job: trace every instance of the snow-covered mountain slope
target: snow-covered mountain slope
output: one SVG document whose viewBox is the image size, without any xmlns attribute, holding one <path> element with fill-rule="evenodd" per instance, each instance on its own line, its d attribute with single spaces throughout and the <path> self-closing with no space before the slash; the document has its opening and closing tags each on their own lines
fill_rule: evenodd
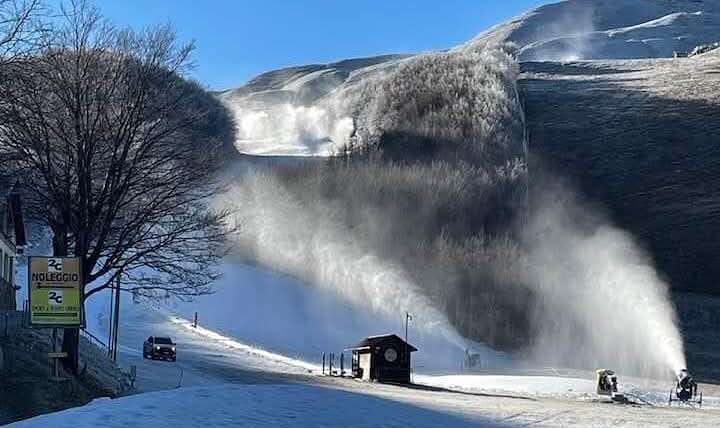
<svg viewBox="0 0 720 428">
<path fill-rule="evenodd" d="M 219 93 L 221 98 L 229 101 L 238 100 L 263 102 L 263 100 L 275 100 L 279 99 L 298 104 L 309 104 L 321 98 L 340 84 L 355 78 L 359 71 L 364 73 L 378 67 L 381 63 L 390 62 L 407 57 L 407 55 L 383 55 L 374 57 L 349 59 L 327 64 L 315 64 L 285 68 L 264 73 L 254 78 L 244 86 Z"/>
<path fill-rule="evenodd" d="M 567 0 L 537 8 L 490 29 L 450 51 L 477 51 L 484 46 L 511 42 L 517 46 L 519 60 L 524 61 L 562 61 L 588 59 L 670 58 L 677 52 L 691 52 L 696 46 L 720 41 L 720 2 L 708 0 Z M 328 155 L 338 152 L 350 139 L 367 110 L 360 108 L 366 100 L 360 95 L 367 83 L 392 73 L 410 55 L 385 55 L 375 57 L 351 59 L 328 64 L 316 64 L 286 68 L 261 74 L 243 86 L 217 94 L 235 115 L 238 134 L 236 146 L 241 153 L 257 155 L 290 155 L 299 156 Z"/>
<path fill-rule="evenodd" d="M 568 0 L 540 7 L 482 33 L 461 47 L 472 48 L 486 43 L 513 42 L 518 46 L 520 61 L 568 61 L 582 59 L 616 59 L 672 57 L 674 52 L 689 52 L 696 46 L 717 41 L 720 36 L 720 3 L 713 0 Z"/>
<path fill-rule="evenodd" d="M 256 155 L 279 155 L 306 156 L 331 154 L 347 141 L 354 128 L 353 121 L 348 112 L 354 100 L 337 96 L 347 93 L 373 77 L 388 71 L 404 59 L 408 55 L 386 55 L 374 57 L 351 59 L 328 64 L 318 64 L 286 68 L 261 74 L 242 87 L 222 92 L 217 94 L 234 115 L 237 128 L 236 148 L 242 153 Z"/>
</svg>

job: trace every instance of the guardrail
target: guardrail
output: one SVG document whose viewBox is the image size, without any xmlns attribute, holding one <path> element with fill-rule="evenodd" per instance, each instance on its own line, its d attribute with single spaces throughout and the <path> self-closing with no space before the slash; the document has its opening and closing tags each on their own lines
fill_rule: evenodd
<svg viewBox="0 0 720 428">
<path fill-rule="evenodd" d="M 6 337 L 10 334 L 15 332 L 28 326 L 26 311 L 6 310 L 0 310 L 0 336 Z M 106 351 L 107 351 L 107 346 L 105 342 L 84 328 L 79 330 L 81 334 L 92 343 Z"/>
<path fill-rule="evenodd" d="M 108 347 L 107 346 L 103 341 L 86 329 L 82 328 L 81 330 L 80 328 L 80 333 L 93 343 L 97 345 L 103 349 L 103 350 L 107 351 Z"/>
</svg>

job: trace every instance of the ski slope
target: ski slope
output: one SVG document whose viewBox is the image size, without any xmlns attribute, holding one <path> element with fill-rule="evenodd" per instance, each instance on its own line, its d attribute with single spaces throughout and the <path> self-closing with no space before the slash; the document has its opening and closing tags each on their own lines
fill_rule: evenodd
<svg viewBox="0 0 720 428">
<path fill-rule="evenodd" d="M 337 355 L 367 336 L 388 333 L 404 335 L 404 313 L 389 319 L 350 305 L 339 297 L 286 275 L 243 264 L 226 263 L 224 278 L 215 285 L 215 293 L 186 302 L 169 299 L 158 303 L 133 303 L 131 296 L 124 294 L 121 304 L 120 361 L 125 367 L 138 366 L 138 387 L 145 392 L 177 386 L 183 370 L 182 385 L 205 385 L 225 380 L 226 368 L 236 368 L 244 373 L 230 376 L 250 382 L 264 381 L 267 373 L 286 375 L 305 375 L 320 372 L 322 353 Z M 411 322 L 408 329 L 409 341 L 424 351 L 414 357 L 415 367 L 428 371 L 456 369 L 462 364 L 465 352 L 441 336 L 418 330 Z M 170 335 L 178 344 L 178 364 L 170 364 L 142 359 L 142 342 L 150 335 Z M 98 337 L 106 337 L 108 331 L 109 295 L 101 293 L 87 302 L 86 312 L 89 330 Z M 467 347 L 480 354 L 485 367 L 504 367 L 510 364 L 510 357 L 474 342 L 468 342 Z M 199 319 L 198 329 L 190 325 L 196 311 Z M 349 366 L 349 353 L 344 354 Z"/>
</svg>

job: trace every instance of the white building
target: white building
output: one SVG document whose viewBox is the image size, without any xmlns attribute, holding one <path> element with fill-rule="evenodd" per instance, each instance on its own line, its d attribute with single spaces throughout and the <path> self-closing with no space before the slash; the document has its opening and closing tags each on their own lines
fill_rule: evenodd
<svg viewBox="0 0 720 428">
<path fill-rule="evenodd" d="M 16 309 L 15 296 L 16 291 L 15 276 L 15 260 L 18 254 L 22 254 L 22 249 L 26 242 L 22 213 L 20 194 L 14 190 L 14 186 L 8 186 L 0 180 L 0 309 Z"/>
</svg>

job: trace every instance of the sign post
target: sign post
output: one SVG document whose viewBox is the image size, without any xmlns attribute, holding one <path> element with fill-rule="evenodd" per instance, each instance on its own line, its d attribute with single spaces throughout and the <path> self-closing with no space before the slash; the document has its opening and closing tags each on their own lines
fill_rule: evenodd
<svg viewBox="0 0 720 428">
<path fill-rule="evenodd" d="M 73 257 L 30 257 L 28 265 L 29 273 L 28 277 L 29 287 L 29 321 L 31 327 L 52 328 L 52 351 L 47 356 L 53 360 L 53 375 L 51 379 L 55 381 L 64 381 L 59 375 L 59 359 L 68 357 L 67 353 L 58 351 L 57 342 L 57 334 L 58 328 L 81 328 L 84 323 L 82 274 L 80 259 Z"/>
<path fill-rule="evenodd" d="M 59 372 L 59 359 L 67 357 L 67 353 L 61 352 L 58 351 L 57 342 L 57 328 L 53 328 L 53 336 L 52 334 L 53 347 L 52 345 L 53 351 L 48 354 L 49 358 L 53 359 L 53 375 L 51 378 L 52 381 L 60 382 L 66 380 L 66 379 L 60 377 Z"/>
</svg>

